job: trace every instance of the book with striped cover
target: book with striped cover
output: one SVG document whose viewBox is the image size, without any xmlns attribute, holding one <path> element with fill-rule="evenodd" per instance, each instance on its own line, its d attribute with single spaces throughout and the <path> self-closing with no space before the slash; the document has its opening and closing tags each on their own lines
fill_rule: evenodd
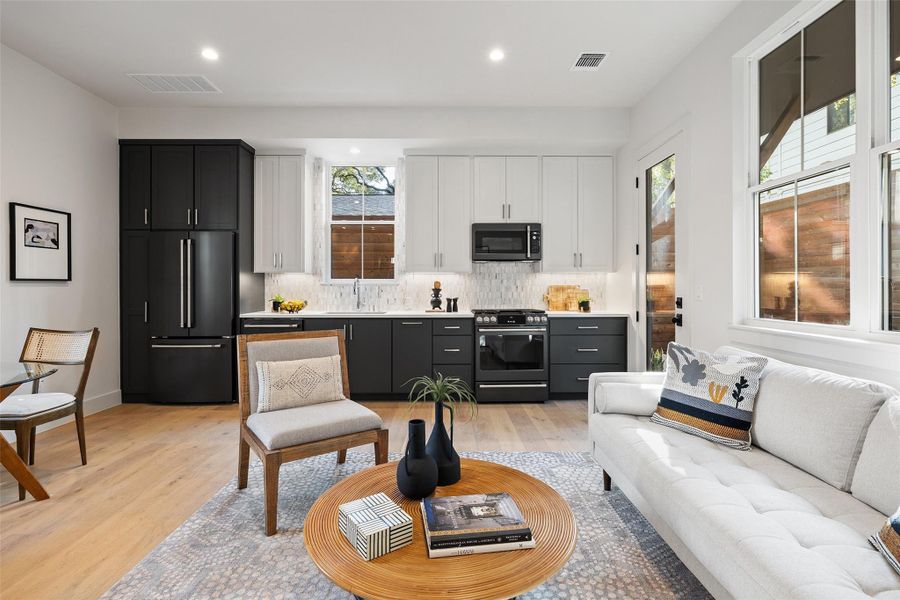
<svg viewBox="0 0 900 600">
<path fill-rule="evenodd" d="M 435 498 L 427 498 L 422 501 L 422 511 L 425 536 L 430 558 L 445 556 L 514 550 L 534 547 L 535 540 L 516 503 L 507 492 Z"/>
</svg>

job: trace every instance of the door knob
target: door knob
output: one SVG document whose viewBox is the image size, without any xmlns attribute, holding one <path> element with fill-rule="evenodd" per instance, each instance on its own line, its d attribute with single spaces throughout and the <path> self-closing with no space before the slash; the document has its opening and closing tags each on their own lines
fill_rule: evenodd
<svg viewBox="0 0 900 600">
<path fill-rule="evenodd" d="M 671 319 L 672 323 L 679 327 L 683 326 L 683 315 L 681 314 L 677 314 Z"/>
</svg>

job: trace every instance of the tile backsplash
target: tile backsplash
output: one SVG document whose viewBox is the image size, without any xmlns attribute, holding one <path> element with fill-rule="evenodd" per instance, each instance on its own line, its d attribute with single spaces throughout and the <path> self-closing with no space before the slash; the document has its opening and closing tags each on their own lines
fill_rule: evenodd
<svg viewBox="0 0 900 600">
<path fill-rule="evenodd" d="M 544 297 L 549 285 L 560 284 L 578 285 L 589 290 L 595 310 L 605 308 L 606 273 L 548 274 L 539 272 L 537 265 L 525 263 L 484 263 L 473 265 L 472 273 L 412 273 L 400 275 L 395 282 L 383 284 L 366 283 L 361 286 L 361 302 L 365 310 L 425 310 L 430 308 L 429 302 L 434 280 L 441 280 L 445 309 L 447 297 L 459 297 L 459 310 L 469 310 L 476 308 L 546 308 Z M 321 276 L 296 273 L 284 273 L 266 275 L 266 299 L 279 293 L 287 299 L 306 299 L 309 303 L 309 309 L 333 311 L 354 309 L 356 302 L 351 285 L 322 283 Z"/>
</svg>

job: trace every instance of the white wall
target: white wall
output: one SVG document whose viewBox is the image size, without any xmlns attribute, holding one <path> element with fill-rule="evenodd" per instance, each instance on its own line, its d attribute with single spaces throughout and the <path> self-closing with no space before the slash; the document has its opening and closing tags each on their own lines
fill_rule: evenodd
<svg viewBox="0 0 900 600">
<path fill-rule="evenodd" d="M 118 277 L 118 165 L 116 108 L 6 46 L 0 46 L 0 203 L 3 207 L 0 253 L 3 275 L 0 279 L 0 361 L 17 361 L 28 326 L 70 329 L 100 328 L 100 337 L 86 393 L 87 411 L 94 412 L 120 402 L 119 367 Z M 9 277 L 8 202 L 19 202 L 66 211 L 72 213 L 72 281 L 59 283 L 11 282 Z M 78 370 L 68 367 L 48 379 L 42 390 L 73 392 L 77 383 Z"/>
</svg>

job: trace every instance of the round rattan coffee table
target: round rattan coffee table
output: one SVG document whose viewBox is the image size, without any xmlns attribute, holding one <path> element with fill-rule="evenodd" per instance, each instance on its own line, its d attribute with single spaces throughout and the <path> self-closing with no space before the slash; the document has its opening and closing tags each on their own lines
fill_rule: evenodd
<svg viewBox="0 0 900 600">
<path fill-rule="evenodd" d="M 462 459 L 462 480 L 455 485 L 438 488 L 434 495 L 441 496 L 496 492 L 508 492 L 516 502 L 533 532 L 537 546 L 532 549 L 429 559 L 425 545 L 420 503 L 403 498 L 396 485 L 396 462 L 375 466 L 344 479 L 325 492 L 312 506 L 305 521 L 304 536 L 309 555 L 326 577 L 352 594 L 369 600 L 427 598 L 456 599 L 509 599 L 535 588 L 559 571 L 572 554 L 576 541 L 576 523 L 570 508 L 560 495 L 545 483 L 510 467 L 478 460 Z M 383 491 L 412 517 L 414 527 L 413 544 L 368 562 L 359 556 L 338 529 L 338 505 Z"/>
</svg>

